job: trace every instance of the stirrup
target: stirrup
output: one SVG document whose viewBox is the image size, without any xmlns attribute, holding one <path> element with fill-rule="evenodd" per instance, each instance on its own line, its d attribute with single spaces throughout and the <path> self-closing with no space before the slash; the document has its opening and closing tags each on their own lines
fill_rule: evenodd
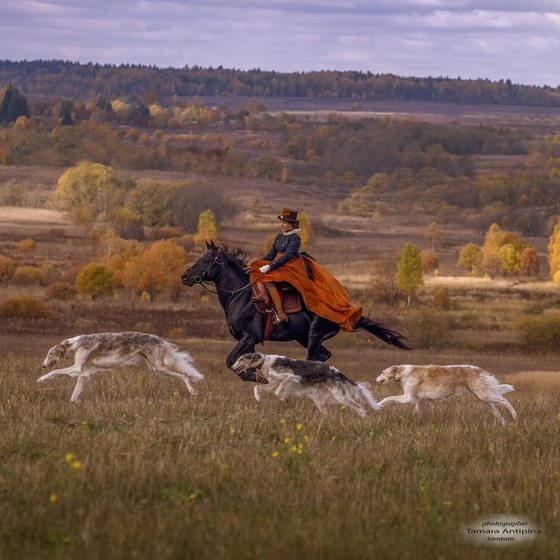
<svg viewBox="0 0 560 560">
<path fill-rule="evenodd" d="M 276 325 L 288 321 L 288 317 L 285 313 L 284 315 L 285 317 L 284 319 L 280 319 L 280 317 L 276 309 L 273 309 L 272 314 L 273 312 L 273 324 Z"/>
</svg>

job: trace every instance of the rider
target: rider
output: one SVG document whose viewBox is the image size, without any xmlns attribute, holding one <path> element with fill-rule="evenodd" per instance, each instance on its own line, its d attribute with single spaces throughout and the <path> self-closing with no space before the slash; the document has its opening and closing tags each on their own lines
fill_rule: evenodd
<svg viewBox="0 0 560 560">
<path fill-rule="evenodd" d="M 275 238 L 269 251 L 262 259 L 269 262 L 259 267 L 259 271 L 263 276 L 270 271 L 280 267 L 293 258 L 298 256 L 301 243 L 299 222 L 297 218 L 297 211 L 283 208 L 282 212 L 277 218 L 281 221 L 280 226 L 280 232 Z M 263 281 L 256 281 L 255 285 L 258 293 L 251 299 L 255 302 L 261 302 L 269 305 L 271 298 L 280 322 L 288 321 L 288 318 L 283 309 L 281 297 L 274 282 L 269 282 L 263 277 Z M 252 272 L 251 279 L 253 279 L 254 273 Z"/>
<path fill-rule="evenodd" d="M 279 217 L 281 232 L 276 237 L 268 253 L 260 260 L 253 261 L 250 266 L 250 280 L 256 286 L 258 293 L 254 296 L 253 301 L 269 303 L 269 295 L 273 303 L 280 322 L 289 319 L 282 308 L 281 297 L 274 282 L 287 282 L 299 291 L 307 308 L 314 313 L 339 325 L 342 330 L 351 331 L 362 314 L 362 308 L 352 303 L 347 292 L 335 277 L 306 254 L 298 252 L 301 246 L 300 230 L 297 211 L 284 207 Z"/>
</svg>

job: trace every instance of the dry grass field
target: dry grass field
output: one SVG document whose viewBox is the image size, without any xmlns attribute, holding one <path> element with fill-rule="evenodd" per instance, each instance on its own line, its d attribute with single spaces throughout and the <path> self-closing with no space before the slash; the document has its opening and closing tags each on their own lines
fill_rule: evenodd
<svg viewBox="0 0 560 560">
<path fill-rule="evenodd" d="M 232 342 L 192 339 L 176 341 L 190 351 L 206 377 L 195 396 L 188 395 L 181 383 L 128 367 L 98 375 L 85 390 L 81 406 L 68 403 L 75 380 L 60 378 L 38 386 L 39 365 L 52 338 L 34 337 L 27 344 L 28 352 L 3 353 L 0 383 L 0 486 L 2 494 L 0 540 L 3 559 L 237 558 L 396 558 L 553 558 L 558 547 L 560 489 L 558 437 L 560 384 L 557 375 L 535 369 L 556 367 L 553 360 L 536 361 L 512 356 L 467 356 L 489 369 L 514 371 L 497 377 L 515 385 L 516 391 L 508 395 L 520 418 L 501 427 L 475 399 L 464 396 L 429 406 L 418 416 L 407 405 L 393 405 L 362 419 L 353 412 L 335 407 L 323 418 L 310 400 L 280 401 L 268 395 L 259 404 L 253 399 L 251 384 L 242 383 L 222 365 Z M 391 349 L 374 351 L 364 343 L 350 348 L 336 347 L 334 363 L 353 378 L 372 381 L 384 366 L 413 358 Z M 538 532 L 529 540 L 517 534 L 515 543 L 479 543 L 467 530 L 483 520 L 493 521 L 505 513 L 529 523 Z M 413 360 L 449 362 L 466 356 L 420 351 Z M 302 355 L 295 347 L 268 344 L 265 351 Z M 396 386 L 373 389 L 378 398 L 400 391 Z"/>
<path fill-rule="evenodd" d="M 373 382 L 382 369 L 396 363 L 475 363 L 516 387 L 507 397 L 520 415 L 517 423 L 507 416 L 503 428 L 484 407 L 469 395 L 433 404 L 417 415 L 408 405 L 391 405 L 362 419 L 350 410 L 335 407 L 323 418 L 310 400 L 294 399 L 284 403 L 268 395 L 257 404 L 250 383 L 242 383 L 224 364 L 233 344 L 217 301 L 200 287 L 186 288 L 179 302 L 142 303 L 132 296 L 50 303 L 54 318 L 42 320 L 3 319 L 0 329 L 0 559 L 50 559 L 319 559 L 528 559 L 555 558 L 560 544 L 560 406 L 558 353 L 536 354 L 520 351 L 513 325 L 519 316 L 536 307 L 557 308 L 557 287 L 542 279 L 537 282 L 458 279 L 457 248 L 473 240 L 473 231 L 448 229 L 442 245 L 440 275 L 427 278 L 418 303 L 425 306 L 441 284 L 451 292 L 450 337 L 441 347 L 403 352 L 389 348 L 363 333 L 341 334 L 327 344 L 333 353 L 332 363 L 353 379 Z M 369 315 L 408 335 L 413 312 L 372 303 L 368 293 L 372 255 L 391 255 L 410 241 L 426 246 L 422 231 L 429 222 L 385 216 L 372 219 L 340 217 L 335 211 L 341 193 L 267 182 L 211 179 L 240 205 L 240 213 L 220 230 L 220 241 L 245 249 L 251 259 L 262 255 L 262 240 L 277 229 L 276 214 L 285 204 L 308 212 L 315 232 L 309 251 L 340 278 Z M 64 338 L 85 332 L 144 329 L 169 338 L 190 352 L 206 378 L 191 397 L 179 381 L 155 376 L 142 368 L 122 368 L 98 374 L 84 392 L 81 405 L 68 403 L 75 381 L 64 377 L 37 385 L 41 363 L 49 347 Z M 61 215 L 41 209 L 0 208 L 0 252 L 35 263 L 54 262 L 63 268 L 85 263 L 96 253 L 95 243 Z M 514 542 L 487 541 L 468 530 L 506 515 L 530 524 L 533 538 L 514 533 Z M 44 177 L 41 192 L 47 193 L 57 179 L 47 170 L 17 168 L 21 178 Z M 267 344 L 259 350 L 304 359 L 304 350 L 294 344 Z M 43 297 L 43 287 L 0 286 L 2 296 L 28 294 Z M 33 255 L 17 257 L 16 243 L 29 237 L 38 243 Z M 395 385 L 373 389 L 378 399 L 401 391 Z M 539 254 L 545 260 L 546 240 L 541 240 Z M 0 167 L 0 180 L 7 180 L 7 169 Z"/>
</svg>

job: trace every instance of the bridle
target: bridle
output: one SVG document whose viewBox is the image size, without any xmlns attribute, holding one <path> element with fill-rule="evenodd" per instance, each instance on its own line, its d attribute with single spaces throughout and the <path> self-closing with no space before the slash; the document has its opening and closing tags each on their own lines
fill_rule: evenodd
<svg viewBox="0 0 560 560">
<path fill-rule="evenodd" d="M 216 254 L 212 261 L 204 271 L 193 277 L 193 283 L 200 284 L 207 289 L 205 285 L 210 282 L 205 280 L 204 277 L 210 270 L 215 264 L 219 264 L 221 267 L 220 273 L 216 279 L 211 282 L 217 281 L 221 276 L 225 270 L 225 266 L 223 262 L 219 258 L 219 253 Z M 210 252 L 209 248 L 206 252 Z M 192 268 L 188 269 L 192 271 Z"/>
<path fill-rule="evenodd" d="M 235 290 L 228 290 L 218 287 L 216 283 L 225 271 L 225 265 L 220 259 L 220 254 L 218 251 L 212 261 L 204 271 L 193 277 L 193 283 L 200 284 L 205 289 L 211 293 L 216 295 L 220 292 L 228 294 L 232 296 L 224 307 L 224 311 L 227 312 L 232 303 L 239 297 L 240 297 L 243 291 L 252 286 L 253 282 L 249 282 L 246 284 Z M 205 280 L 204 277 L 215 264 L 220 264 L 221 269 L 218 275 L 214 280 L 210 281 Z M 211 290 L 208 286 L 213 283 L 214 285 L 215 291 Z M 210 248 L 206 251 L 209 252 Z"/>
</svg>

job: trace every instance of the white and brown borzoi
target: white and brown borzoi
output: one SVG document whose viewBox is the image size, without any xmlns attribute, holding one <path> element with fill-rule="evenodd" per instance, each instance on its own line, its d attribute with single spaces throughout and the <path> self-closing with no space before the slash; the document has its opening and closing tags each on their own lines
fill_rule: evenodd
<svg viewBox="0 0 560 560">
<path fill-rule="evenodd" d="M 190 382 L 199 382 L 204 376 L 195 367 L 191 356 L 186 352 L 180 351 L 176 345 L 170 343 L 155 335 L 136 332 L 123 332 L 121 333 L 103 333 L 80 335 L 63 341 L 50 349 L 42 365 L 43 369 L 51 369 L 66 357 L 74 356 L 74 364 L 69 367 L 54 370 L 40 377 L 37 381 L 43 382 L 57 375 L 67 375 L 78 378 L 75 388 L 71 397 L 71 402 L 77 402 L 86 384 L 97 371 L 111 369 L 117 366 L 131 365 L 143 359 L 153 372 L 180 378 L 184 381 L 190 393 L 197 394 Z"/>
<path fill-rule="evenodd" d="M 267 379 L 268 384 L 259 384 L 254 386 L 254 397 L 260 402 L 260 391 L 272 392 L 283 400 L 290 396 L 306 396 L 312 399 L 322 413 L 326 413 L 326 406 L 332 404 L 338 404 L 346 406 L 355 410 L 363 417 L 366 413 L 365 404 L 375 410 L 380 408 L 370 390 L 367 382 L 356 383 L 348 378 L 337 369 L 322 362 L 297 360 L 277 355 L 266 355 L 259 353 L 249 353 L 242 356 L 233 364 L 232 369 L 237 373 L 252 368 L 260 369 L 263 377 Z"/>
<path fill-rule="evenodd" d="M 477 397 L 494 415 L 504 425 L 505 421 L 494 405 L 498 404 L 505 406 L 515 419 L 517 415 L 513 407 L 502 395 L 507 392 L 514 391 L 514 386 L 507 384 L 501 384 L 493 374 L 472 365 L 450 365 L 446 366 L 432 365 L 395 365 L 386 369 L 377 377 L 376 382 L 381 384 L 387 381 L 395 381 L 401 384 L 404 392 L 401 396 L 389 396 L 380 401 L 378 405 L 383 406 L 389 402 L 408 403 L 414 404 L 417 412 L 420 408 L 420 402 L 424 400 L 437 400 L 460 394 L 468 390 Z"/>
</svg>

